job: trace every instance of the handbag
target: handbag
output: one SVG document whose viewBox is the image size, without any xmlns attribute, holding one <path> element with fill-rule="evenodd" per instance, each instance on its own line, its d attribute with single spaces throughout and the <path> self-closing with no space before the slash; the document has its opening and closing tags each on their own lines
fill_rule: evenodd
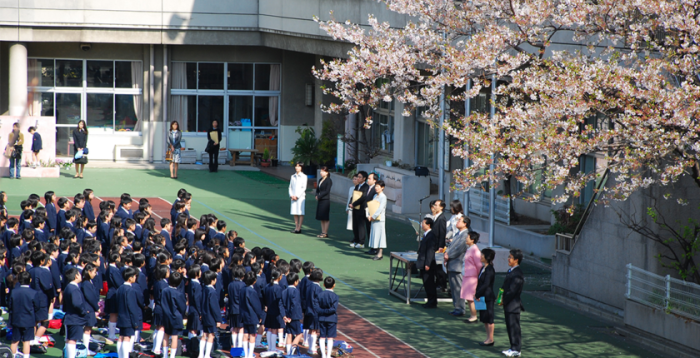
<svg viewBox="0 0 700 358">
<path fill-rule="evenodd" d="M 211 152 L 213 149 L 214 145 L 212 140 L 209 140 L 205 149 L 206 154 L 207 153 L 211 153 Z"/>
<path fill-rule="evenodd" d="M 172 161 L 173 159 L 173 151 L 169 149 L 166 151 L 165 160 L 168 161 Z"/>
<path fill-rule="evenodd" d="M 4 156 L 7 158 L 12 158 L 12 156 L 14 152 L 14 146 L 12 146 L 9 144 L 8 144 L 5 149 Z"/>
<path fill-rule="evenodd" d="M 74 159 L 77 160 L 81 159 L 83 157 L 84 153 L 84 151 L 82 150 L 78 150 L 74 156 Z"/>
<path fill-rule="evenodd" d="M 84 148 L 83 151 L 83 155 L 88 155 L 89 153 L 89 152 L 88 148 Z"/>
</svg>

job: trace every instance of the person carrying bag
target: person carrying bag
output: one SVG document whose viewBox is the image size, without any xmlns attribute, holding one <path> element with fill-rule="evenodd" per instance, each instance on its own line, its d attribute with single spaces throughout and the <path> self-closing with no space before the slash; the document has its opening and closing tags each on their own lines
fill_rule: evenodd
<svg viewBox="0 0 700 358">
<path fill-rule="evenodd" d="M 5 150 L 5 156 L 10 159 L 10 179 L 16 178 L 17 179 L 21 179 L 20 171 L 21 167 L 21 159 L 23 148 L 24 138 L 22 133 L 20 132 L 18 122 L 13 124 L 12 132 L 9 134 L 7 146 Z"/>
</svg>

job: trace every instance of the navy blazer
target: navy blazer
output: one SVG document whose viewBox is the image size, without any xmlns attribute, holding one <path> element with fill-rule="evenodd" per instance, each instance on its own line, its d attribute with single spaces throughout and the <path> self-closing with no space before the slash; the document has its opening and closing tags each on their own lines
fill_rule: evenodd
<svg viewBox="0 0 700 358">
<path fill-rule="evenodd" d="M 13 327 L 26 328 L 33 327 L 36 325 L 35 312 L 39 310 L 39 304 L 36 297 L 37 292 L 28 286 L 18 286 L 20 287 L 13 288 L 11 292 L 9 302 L 10 322 Z"/>
<path fill-rule="evenodd" d="M 45 205 L 46 213 L 46 223 L 49 229 L 49 231 L 53 231 L 55 232 L 57 228 L 57 212 L 55 204 L 51 203 Z"/>
<path fill-rule="evenodd" d="M 522 271 L 518 265 L 514 268 L 510 269 L 506 276 L 502 287 L 504 291 L 502 298 L 502 303 L 504 308 L 504 312 L 509 313 L 519 313 L 524 310 L 521 300 L 521 295 L 524 284 L 524 276 Z"/>
<path fill-rule="evenodd" d="M 86 326 L 91 327 L 96 326 L 97 322 L 96 317 L 94 313 L 99 311 L 99 304 L 100 296 L 92 281 L 88 280 L 81 282 L 80 287 L 84 298 L 87 304 L 87 309 Z"/>
<path fill-rule="evenodd" d="M 310 276 L 305 276 L 303 277 L 302 277 L 299 284 L 297 288 L 298 288 L 302 306 L 302 309 L 305 309 L 306 305 L 306 288 L 311 282 L 308 277 Z"/>
<path fill-rule="evenodd" d="M 263 291 L 264 289 L 267 285 L 266 280 L 264 274 L 262 274 L 257 277 L 256 281 L 253 286 L 255 290 L 258 294 L 258 297 L 261 302 L 263 301 Z"/>
<path fill-rule="evenodd" d="M 125 282 L 121 273 L 119 269 L 115 266 L 109 265 L 107 269 L 106 276 L 107 281 L 108 285 L 108 292 L 106 296 L 106 300 L 112 299 L 116 295 L 119 288 L 124 285 Z"/>
<path fill-rule="evenodd" d="M 65 214 L 65 210 L 61 209 L 57 211 L 57 223 L 56 234 L 60 233 L 61 228 L 65 226 L 66 220 Z"/>
<path fill-rule="evenodd" d="M 37 298 L 41 307 L 48 307 L 49 302 L 54 298 L 54 293 L 53 278 L 49 267 L 34 267 L 29 272 L 32 278 L 31 286 L 37 293 Z"/>
<path fill-rule="evenodd" d="M 268 285 L 271 281 L 271 272 L 274 265 L 267 261 L 266 260 L 262 271 L 262 275 L 264 275 L 266 279 L 266 282 Z"/>
<path fill-rule="evenodd" d="M 301 303 L 300 293 L 297 287 L 293 286 L 289 286 L 282 294 L 282 301 L 287 315 L 286 317 L 294 321 L 298 320 L 302 320 L 304 316 Z"/>
<path fill-rule="evenodd" d="M 259 297 L 256 291 L 252 286 L 248 286 L 241 294 L 241 299 L 240 314 L 244 325 L 254 325 L 259 324 L 262 317 L 264 313 Z"/>
<path fill-rule="evenodd" d="M 85 326 L 87 323 L 87 318 L 88 310 L 86 301 L 80 288 L 77 284 L 70 283 L 67 286 L 63 295 L 63 310 L 65 313 L 63 324 L 67 326 Z"/>
<path fill-rule="evenodd" d="M 210 227 L 209 228 L 207 231 L 207 235 L 205 235 L 204 245 L 206 248 L 210 240 L 214 238 L 217 234 L 218 233 L 215 228 Z"/>
<path fill-rule="evenodd" d="M 282 300 L 282 296 L 283 290 L 277 282 L 277 284 L 273 282 L 265 288 L 264 293 L 264 306 L 267 307 L 266 317 L 286 317 L 286 312 Z"/>
<path fill-rule="evenodd" d="M 154 315 L 159 314 L 157 315 L 162 315 L 162 307 L 161 303 L 162 295 L 162 291 L 169 286 L 166 279 L 162 279 L 155 282 L 153 288 L 153 297 L 155 305 L 154 311 Z"/>
<path fill-rule="evenodd" d="M 163 310 L 162 319 L 163 325 L 171 329 L 178 330 L 184 330 L 183 321 L 187 305 L 186 302 L 185 295 L 176 288 L 172 287 L 168 287 L 162 291 L 161 298 L 162 312 Z"/>
<path fill-rule="evenodd" d="M 280 287 L 284 290 L 289 286 L 288 284 L 286 275 L 282 275 L 279 282 Z"/>
<path fill-rule="evenodd" d="M 150 298 L 148 294 L 148 281 L 146 275 L 139 269 L 139 275 L 135 284 L 131 286 L 137 291 L 137 298 L 139 303 L 143 307 L 147 301 Z"/>
<path fill-rule="evenodd" d="M 216 239 L 220 241 L 220 244 L 226 244 L 227 241 L 226 236 L 224 233 L 218 232 L 213 236 L 213 239 Z"/>
<path fill-rule="evenodd" d="M 202 323 L 205 328 L 210 327 L 216 327 L 221 320 L 221 312 L 219 304 L 219 294 L 213 286 L 207 285 L 204 289 L 202 310 L 200 313 L 202 319 Z"/>
<path fill-rule="evenodd" d="M 337 313 L 337 309 L 339 300 L 337 295 L 331 290 L 326 290 L 318 293 L 318 298 L 314 305 L 314 309 L 318 316 L 319 322 L 327 322 L 336 323 L 338 322 Z"/>
<path fill-rule="evenodd" d="M 15 232 L 8 228 L 2 234 L 2 240 L 5 247 L 9 247 L 9 241 L 12 235 L 16 234 Z"/>
<path fill-rule="evenodd" d="M 106 260 L 105 260 L 103 256 L 99 256 L 99 267 L 97 268 L 97 272 L 96 276 L 92 279 L 93 284 L 98 292 L 100 292 L 103 288 L 103 284 L 105 279 L 107 268 Z"/>
<path fill-rule="evenodd" d="M 123 206 L 119 205 L 116 212 L 113 216 L 119 217 L 122 221 L 122 227 L 126 229 L 125 220 L 131 218 L 133 219 L 133 215 L 131 211 L 127 211 Z"/>
<path fill-rule="evenodd" d="M 94 209 L 89 201 L 85 200 L 85 204 L 82 210 L 82 214 L 83 216 L 88 218 L 88 221 L 95 221 L 96 217 L 94 213 Z"/>
<path fill-rule="evenodd" d="M 138 301 L 137 293 L 130 283 L 126 282 L 118 289 L 117 296 L 117 313 L 118 311 L 117 327 L 124 328 L 131 328 L 138 330 L 141 328 L 143 320 L 142 315 L 141 306 Z"/>
<path fill-rule="evenodd" d="M 50 271 L 53 283 L 54 289 L 54 298 L 57 294 L 57 290 L 61 288 L 62 288 L 62 275 L 57 262 L 55 259 L 51 258 L 52 262 L 51 266 L 50 267 Z"/>
<path fill-rule="evenodd" d="M 41 242 L 45 242 L 44 243 L 48 242 L 48 240 L 47 233 L 43 230 L 36 228 L 34 230 L 35 239 Z"/>
<path fill-rule="evenodd" d="M 173 255 L 175 254 L 173 244 L 171 240 L 170 234 L 166 231 L 168 230 L 163 229 L 160 233 L 165 239 L 165 248 Z"/>
<path fill-rule="evenodd" d="M 33 229 L 33 227 L 31 223 L 31 221 L 25 220 L 20 220 L 19 227 L 19 233 L 21 233 L 27 228 Z"/>
<path fill-rule="evenodd" d="M 142 238 L 143 228 L 140 224 L 137 223 L 135 226 L 134 233 L 135 237 L 135 241 L 143 242 Z"/>
<path fill-rule="evenodd" d="M 76 239 L 78 243 L 82 245 L 83 241 L 87 238 L 90 239 L 95 237 L 87 230 L 88 229 L 83 228 L 78 230 L 76 234 Z"/>
<path fill-rule="evenodd" d="M 244 282 L 239 279 L 234 279 L 228 286 L 228 311 L 229 315 L 236 315 L 240 314 L 241 293 L 246 287 Z"/>
<path fill-rule="evenodd" d="M 60 274 L 63 275 L 65 264 L 65 260 L 69 253 L 69 252 L 65 251 L 67 252 L 60 252 L 56 260 L 57 262 Z"/>
<path fill-rule="evenodd" d="M 305 293 L 305 301 L 306 305 L 304 309 L 306 315 L 317 316 L 315 308 L 318 304 L 318 296 L 322 291 L 320 285 L 314 282 L 310 282 L 305 288 L 306 292 Z"/>
<path fill-rule="evenodd" d="M 192 279 L 187 287 L 187 293 L 189 305 L 189 311 L 190 313 L 194 312 L 196 316 L 200 315 L 202 311 L 203 299 L 203 292 L 201 284 L 198 280 Z"/>
<path fill-rule="evenodd" d="M 188 243 L 188 247 L 190 247 L 191 248 L 194 244 L 195 239 L 193 231 L 187 230 L 185 235 L 185 239 L 186 237 Z M 233 254 L 231 251 L 231 255 Z"/>
<path fill-rule="evenodd" d="M 110 232 L 110 224 L 108 223 L 102 222 L 98 224 L 97 237 L 100 242 L 103 243 L 103 246 L 110 243 L 109 230 Z M 107 252 L 103 252 L 104 255 Z"/>
</svg>

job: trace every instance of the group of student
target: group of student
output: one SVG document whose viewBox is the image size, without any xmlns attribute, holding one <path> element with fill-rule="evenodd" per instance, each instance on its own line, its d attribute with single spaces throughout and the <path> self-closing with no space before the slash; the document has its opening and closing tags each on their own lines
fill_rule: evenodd
<svg viewBox="0 0 700 358">
<path fill-rule="evenodd" d="M 180 336 L 186 334 L 189 340 L 188 352 L 191 357 L 206 358 L 218 355 L 221 328 L 230 331 L 232 348 L 242 348 L 246 358 L 255 357 L 254 349 L 263 349 L 262 338 L 266 331 L 268 352 L 278 348 L 291 355 L 300 346 L 308 347 L 308 353 L 330 358 L 336 333 L 338 297 L 333 291 L 335 279 L 323 276 L 323 271 L 311 262 L 281 259 L 271 248 L 246 249 L 245 240 L 213 214 L 202 215 L 198 221 L 189 215 L 192 194 L 181 188 L 171 209 L 170 218 L 160 218 L 160 232 L 155 227 L 154 213 L 147 199 L 141 199 L 135 212 L 131 211 L 133 200 L 129 194 L 123 194 L 118 205 L 111 201 L 99 201 L 99 215 L 94 214 L 92 203 L 95 198 L 93 190 L 87 189 L 71 198 L 57 198 L 53 191 L 45 193 L 43 206 L 38 195 L 32 194 L 20 204 L 22 212 L 19 218 L 7 217 L 7 194 L 0 191 L 0 274 L 3 278 L 0 300 L 9 310 L 8 328 L 12 329 L 12 351 L 16 354 L 20 341 L 25 358 L 29 358 L 30 346 L 38 344 L 53 317 L 54 307 L 62 309 L 66 357 L 74 358 L 79 342 L 88 348 L 92 332 L 100 319 L 107 320 L 108 339 L 116 341 L 118 358 L 128 358 L 134 348 L 143 349 L 141 333 L 145 317 L 152 317 L 152 353 L 158 356 L 174 358 Z"/>
</svg>

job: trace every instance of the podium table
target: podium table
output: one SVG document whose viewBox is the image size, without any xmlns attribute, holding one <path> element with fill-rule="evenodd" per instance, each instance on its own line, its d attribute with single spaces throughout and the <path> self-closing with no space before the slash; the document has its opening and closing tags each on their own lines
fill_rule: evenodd
<svg viewBox="0 0 700 358">
<path fill-rule="evenodd" d="M 422 279 L 416 284 L 412 284 L 412 277 L 411 273 L 417 260 L 417 252 L 392 252 L 390 256 L 389 285 L 389 294 L 397 297 L 409 304 L 412 302 L 426 302 L 427 297 L 423 288 Z M 444 260 L 444 253 L 435 253 L 437 268 L 441 270 Z M 453 302 L 450 295 L 445 296 L 438 290 L 438 302 Z"/>
</svg>

